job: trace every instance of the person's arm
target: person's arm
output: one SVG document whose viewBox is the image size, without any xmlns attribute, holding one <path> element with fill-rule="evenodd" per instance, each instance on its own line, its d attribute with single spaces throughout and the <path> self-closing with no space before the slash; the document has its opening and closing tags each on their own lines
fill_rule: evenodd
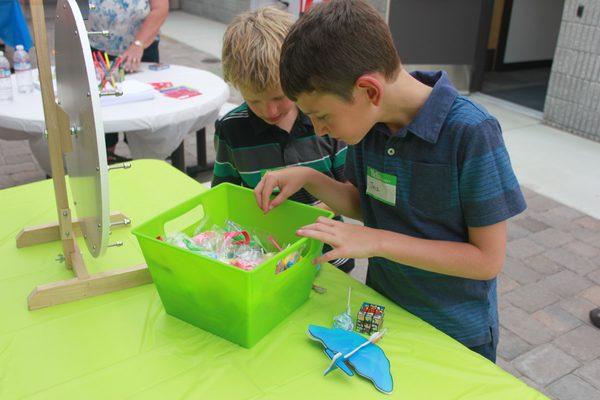
<svg viewBox="0 0 600 400">
<path fill-rule="evenodd" d="M 328 141 L 331 148 L 330 152 L 331 172 L 332 177 L 337 181 L 342 182 L 346 182 L 347 180 L 345 176 L 345 164 L 346 160 L 347 146 L 344 142 L 326 136 L 319 139 Z M 319 203 L 312 205 L 326 210 L 336 212 L 333 209 L 323 202 L 319 200 Z"/>
<path fill-rule="evenodd" d="M 331 171 L 333 176 L 337 181 L 344 182 L 348 180 L 346 176 L 346 162 L 348 150 L 348 146 L 342 141 L 334 139 L 330 139 L 333 143 L 332 149 L 330 157 L 332 165 Z"/>
<path fill-rule="evenodd" d="M 241 178 L 237 169 L 229 147 L 225 141 L 221 138 L 222 132 L 221 121 L 215 121 L 215 128 L 214 140 L 215 152 L 215 161 L 213 169 L 213 177 L 211 183 L 211 188 L 221 183 L 226 182 L 238 185 L 242 184 Z"/>
<path fill-rule="evenodd" d="M 144 49 L 153 43 L 162 25 L 166 19 L 169 11 L 169 4 L 168 0 L 150 0 L 150 5 L 151 11 L 142 24 L 135 37 L 135 40 L 121 56 L 125 70 L 129 72 L 138 70 L 140 65 Z M 135 44 L 135 41 L 141 42 L 141 46 Z"/>
<path fill-rule="evenodd" d="M 506 220 L 524 210 L 526 206 L 503 142 L 500 126 L 494 118 L 488 118 L 475 125 L 471 125 L 460 132 L 459 147 L 457 155 L 458 169 L 458 194 L 465 224 L 468 228 L 468 242 L 460 242 L 423 239 L 388 231 L 346 224 L 321 218 L 315 223 L 298 230 L 298 235 L 312 237 L 330 244 L 334 249 L 315 261 L 319 262 L 341 257 L 383 257 L 399 263 L 433 272 L 473 279 L 485 280 L 495 277 L 501 270 L 505 255 L 506 241 Z"/>
<path fill-rule="evenodd" d="M 406 265 L 436 273 L 478 280 L 486 280 L 494 278 L 501 270 L 504 262 L 506 241 L 506 220 L 490 226 L 474 228 L 469 226 L 469 243 L 422 239 L 389 231 L 344 223 L 320 217 L 316 223 L 304 227 L 297 231 L 298 235 L 314 238 L 331 245 L 334 249 L 316 259 L 315 263 L 325 262 L 338 258 L 358 258 L 381 257 Z"/>
<path fill-rule="evenodd" d="M 281 203 L 302 188 L 306 190 L 331 208 L 335 213 L 357 219 L 362 220 L 362 213 L 360 207 L 359 194 L 357 189 L 351 182 L 340 182 L 333 179 L 328 176 L 309 167 L 291 167 L 266 173 L 254 190 L 255 197 L 260 208 L 266 213 Z M 271 195 L 276 187 L 281 191 L 271 200 Z"/>
</svg>

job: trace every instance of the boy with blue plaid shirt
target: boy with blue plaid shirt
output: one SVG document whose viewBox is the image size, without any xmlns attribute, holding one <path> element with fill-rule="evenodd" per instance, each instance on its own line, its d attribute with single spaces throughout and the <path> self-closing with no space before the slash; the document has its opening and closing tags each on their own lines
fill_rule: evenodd
<svg viewBox="0 0 600 400">
<path fill-rule="evenodd" d="M 321 262 L 338 257 L 369 258 L 367 284 L 411 312 L 490 360 L 495 361 L 498 338 L 496 279 L 504 263 L 506 240 L 506 220 L 525 210 L 525 202 L 511 167 L 498 121 L 483 108 L 457 93 L 444 72 L 418 72 L 410 74 L 402 68 L 388 28 L 377 12 L 364 1 L 334 0 L 317 6 L 301 17 L 292 28 L 282 48 L 280 71 L 283 90 L 312 121 L 318 135 L 328 134 L 349 144 L 346 172 L 350 182 L 337 182 L 318 172 L 301 167 L 267 173 L 255 189 L 256 200 L 266 213 L 301 187 L 330 206 L 337 213 L 362 220 L 365 227 L 322 218 L 298 231 L 299 235 L 318 239 L 332 246 L 333 250 L 314 261 Z M 271 199 L 274 187 L 280 188 L 279 194 Z M 356 26 L 369 26 L 366 31 Z"/>
</svg>

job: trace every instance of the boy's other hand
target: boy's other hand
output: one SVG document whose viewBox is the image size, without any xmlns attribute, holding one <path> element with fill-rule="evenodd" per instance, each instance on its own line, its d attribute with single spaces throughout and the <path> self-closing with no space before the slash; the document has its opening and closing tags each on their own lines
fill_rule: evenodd
<svg viewBox="0 0 600 400">
<path fill-rule="evenodd" d="M 315 223 L 301 228 L 295 233 L 300 236 L 312 238 L 328 244 L 334 249 L 313 260 L 314 265 L 340 258 L 368 258 L 377 255 L 378 237 L 378 230 L 359 225 L 355 225 L 334 220 L 323 217 L 319 217 Z"/>
<path fill-rule="evenodd" d="M 254 194 L 259 207 L 266 213 L 280 204 L 303 187 L 307 180 L 308 175 L 313 169 L 306 167 L 292 167 L 274 171 L 270 171 L 265 174 L 254 190 Z M 270 197 L 275 189 L 279 189 L 279 193 L 272 201 Z"/>
</svg>

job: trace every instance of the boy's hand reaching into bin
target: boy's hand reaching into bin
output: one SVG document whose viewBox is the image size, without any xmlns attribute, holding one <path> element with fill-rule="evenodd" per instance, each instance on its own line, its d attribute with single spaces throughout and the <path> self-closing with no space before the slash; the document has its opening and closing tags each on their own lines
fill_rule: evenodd
<svg viewBox="0 0 600 400">
<path fill-rule="evenodd" d="M 265 174 L 254 190 L 254 194 L 259 207 L 266 213 L 280 204 L 303 187 L 308 180 L 308 176 L 313 169 L 306 167 L 292 167 L 274 171 L 270 171 Z M 275 198 L 271 200 L 271 194 L 278 188 L 279 192 Z"/>
<path fill-rule="evenodd" d="M 323 217 L 319 217 L 315 223 L 301 228 L 296 232 L 300 236 L 312 238 L 328 244 L 334 249 L 313 260 L 314 265 L 340 258 L 368 258 L 378 255 L 379 234 L 379 230 L 366 227 L 359 225 L 355 225 Z"/>
<path fill-rule="evenodd" d="M 291 167 L 267 172 L 256 187 L 254 193 L 258 206 L 266 213 L 280 204 L 299 190 L 303 188 L 325 204 L 338 215 L 344 215 L 355 219 L 362 220 L 359 197 L 356 187 L 351 182 L 340 182 L 312 168 L 301 167 Z M 271 196 L 277 188 L 279 192 L 271 201 Z"/>
</svg>

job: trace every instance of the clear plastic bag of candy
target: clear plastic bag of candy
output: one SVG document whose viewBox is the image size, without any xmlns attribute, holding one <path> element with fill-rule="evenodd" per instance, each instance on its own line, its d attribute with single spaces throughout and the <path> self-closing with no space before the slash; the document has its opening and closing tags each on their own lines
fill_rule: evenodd
<svg viewBox="0 0 600 400">
<path fill-rule="evenodd" d="M 245 270 L 252 270 L 270 258 L 276 253 L 284 250 L 271 234 L 257 229 L 249 229 L 231 220 L 227 220 L 223 227 L 214 224 L 209 217 L 204 217 L 198 224 L 191 237 L 182 232 L 175 232 L 167 235 L 164 240 L 168 243 L 195 253 L 209 257 Z M 301 260 L 302 248 L 279 260 L 276 269 L 276 273 L 280 273 L 294 265 Z"/>
</svg>

